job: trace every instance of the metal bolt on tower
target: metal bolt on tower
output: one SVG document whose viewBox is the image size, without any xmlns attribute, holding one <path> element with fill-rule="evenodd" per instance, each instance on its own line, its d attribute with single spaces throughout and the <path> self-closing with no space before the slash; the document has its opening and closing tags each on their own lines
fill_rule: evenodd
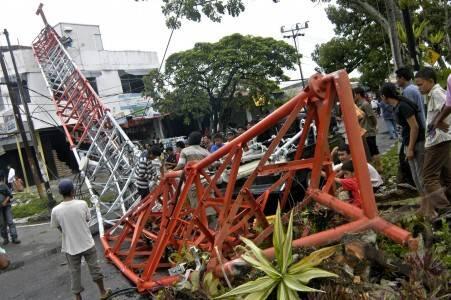
<svg viewBox="0 0 451 300">
<path fill-rule="evenodd" d="M 140 151 L 130 140 L 97 95 L 71 58 L 62 44 L 57 33 L 47 22 L 41 4 L 36 13 L 42 17 L 45 26 L 34 41 L 32 46 L 34 55 L 38 63 L 54 102 L 58 117 L 63 127 L 73 153 L 84 176 L 83 180 L 87 187 L 96 211 L 92 223 L 98 222 L 99 232 L 103 237 L 104 229 L 104 223 L 113 224 L 138 200 L 139 196 L 132 182 L 136 159 L 140 155 Z M 106 198 L 111 198 L 111 194 L 114 198 L 112 202 L 102 201 Z M 81 150 L 88 145 L 89 150 Z"/>
</svg>

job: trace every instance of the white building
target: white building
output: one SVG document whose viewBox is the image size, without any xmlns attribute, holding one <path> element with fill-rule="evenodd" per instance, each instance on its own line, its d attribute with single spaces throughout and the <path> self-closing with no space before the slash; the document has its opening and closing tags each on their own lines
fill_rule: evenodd
<svg viewBox="0 0 451 300">
<path fill-rule="evenodd" d="M 142 78 L 151 70 L 159 66 L 157 53 L 153 51 L 110 51 L 104 49 L 99 26 L 67 23 L 59 23 L 54 27 L 56 31 L 63 39 L 69 54 L 100 97 L 103 102 L 122 123 L 126 123 L 126 117 L 136 110 L 143 111 L 149 101 L 141 96 L 144 86 Z M 14 54 L 20 75 L 24 85 L 28 103 L 35 128 L 39 133 L 44 145 L 46 137 L 53 143 L 55 139 L 50 133 L 55 132 L 63 140 L 61 144 L 65 144 L 64 137 L 55 126 L 60 126 L 53 103 L 50 99 L 51 95 L 47 89 L 44 78 L 34 57 L 31 47 L 25 46 L 14 46 Z M 5 85 L 0 84 L 0 127 L 4 133 L 16 130 L 10 96 Z M 146 126 L 145 133 L 149 135 L 148 139 L 163 136 L 159 114 L 150 108 L 144 118 Z M 0 150 L 11 151 L 16 151 L 15 140 L 14 136 L 9 138 L 0 138 Z M 6 48 L 1 46 L 11 80 L 16 82 L 10 55 Z M 50 151 L 57 150 L 59 158 L 62 149 L 55 150 L 56 145 L 48 145 Z M 4 82 L 3 73 L 0 71 L 0 83 Z M 10 153 L 8 160 L 11 160 L 14 155 Z M 1 163 L 5 156 L 0 157 Z M 22 120 L 26 120 L 24 114 Z M 16 94 L 18 89 L 14 88 Z"/>
<path fill-rule="evenodd" d="M 110 51 L 104 49 L 99 26 L 65 23 L 59 23 L 54 28 L 60 36 L 70 38 L 67 49 L 70 55 L 106 105 L 118 117 L 122 117 L 136 110 L 144 108 L 147 104 L 147 100 L 140 96 L 144 88 L 142 79 L 152 68 L 158 68 L 158 62 L 157 53 L 152 51 Z M 44 79 L 34 58 L 31 47 L 17 47 L 14 53 L 20 74 L 29 96 L 29 108 L 33 113 L 35 129 L 47 128 L 55 125 L 56 115 L 52 102 L 48 98 L 38 95 L 42 94 L 50 97 Z M 5 121 L 15 123 L 7 117 L 12 115 L 11 101 L 6 88 L 3 84 L 0 88 L 0 116 L 4 116 L 0 120 L 0 124 Z M 9 53 L 4 53 L 10 76 L 15 82 L 14 73 Z M 2 73 L 0 79 L 3 83 Z"/>
</svg>

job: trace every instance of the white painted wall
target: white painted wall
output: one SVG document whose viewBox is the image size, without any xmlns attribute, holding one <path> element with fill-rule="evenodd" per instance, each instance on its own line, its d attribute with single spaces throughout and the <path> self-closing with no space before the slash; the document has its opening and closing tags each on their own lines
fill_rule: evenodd
<svg viewBox="0 0 451 300">
<path fill-rule="evenodd" d="M 147 105 L 147 99 L 143 99 L 139 94 L 122 94 L 123 92 L 118 71 L 123 70 L 133 74 L 145 74 L 154 68 L 158 68 L 159 63 L 156 52 L 150 51 L 109 51 L 103 50 L 99 27 L 95 25 L 88 25 L 61 23 L 54 27 L 60 35 L 64 28 L 72 27 L 71 35 L 74 40 L 73 46 L 77 46 L 81 48 L 68 48 L 69 54 L 83 73 L 88 74 L 95 74 L 99 95 L 104 103 L 116 116 L 125 116 L 132 111 L 131 107 L 143 106 Z M 51 97 L 38 65 L 35 60 L 31 49 L 14 50 L 14 53 L 21 77 L 27 80 L 29 88 Z M 55 119 L 59 124 L 52 101 L 30 91 L 31 101 L 29 106 L 33 116 L 41 120 L 34 119 L 35 129 L 47 128 L 55 125 Z M 12 107 L 6 87 L 2 86 L 1 91 L 5 109 L 0 112 L 0 126 L 4 126 L 4 115 L 12 114 Z M 9 53 L 4 53 L 10 77 L 14 74 Z M 0 80 L 4 81 L 1 73 Z"/>
</svg>

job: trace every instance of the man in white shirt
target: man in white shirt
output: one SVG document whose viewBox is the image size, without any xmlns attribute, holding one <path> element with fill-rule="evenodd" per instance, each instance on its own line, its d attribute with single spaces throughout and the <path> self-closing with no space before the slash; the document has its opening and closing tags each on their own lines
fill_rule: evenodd
<svg viewBox="0 0 451 300">
<path fill-rule="evenodd" d="M 336 153 L 341 163 L 333 166 L 333 171 L 339 173 L 344 162 L 351 160 L 352 158 L 350 151 L 349 145 L 345 144 L 335 147 L 332 152 L 331 154 L 332 158 Z M 383 180 L 379 173 L 377 171 L 371 164 L 367 163 L 368 168 L 371 182 L 373 187 L 374 192 L 375 191 L 383 185 Z M 337 173 L 337 177 L 341 176 Z"/>
<path fill-rule="evenodd" d="M 8 175 L 7 182 L 8 186 L 11 190 L 13 189 L 13 185 L 15 178 L 15 169 L 8 165 L 7 167 L 8 171 Z"/>
<path fill-rule="evenodd" d="M 59 192 L 64 198 L 62 202 L 52 209 L 51 218 L 51 226 L 60 230 L 62 234 L 62 251 L 66 256 L 71 277 L 72 291 L 76 300 L 82 300 L 81 293 L 84 289 L 81 283 L 81 259 L 84 257 L 89 268 L 90 273 L 93 280 L 97 285 L 101 295 L 100 299 L 106 299 L 112 294 L 111 289 L 104 289 L 103 276 L 97 258 L 97 254 L 94 241 L 91 234 L 88 224 L 90 217 L 89 209 L 85 201 L 74 199 L 75 193 L 74 186 L 71 180 L 67 179 L 62 179 L 59 184 Z"/>
<path fill-rule="evenodd" d="M 450 208 L 451 194 L 451 115 L 441 121 L 447 125 L 442 128 L 437 128 L 433 126 L 428 126 L 426 130 L 425 150 L 424 157 L 423 170 L 425 195 L 422 200 L 421 207 L 419 212 L 426 217 L 433 217 L 437 216 L 437 210 L 446 210 Z M 426 123 L 431 124 L 443 109 L 446 102 L 446 92 L 437 82 L 437 77 L 433 68 L 424 68 L 415 75 L 415 80 L 422 94 L 426 95 L 427 115 Z"/>
</svg>

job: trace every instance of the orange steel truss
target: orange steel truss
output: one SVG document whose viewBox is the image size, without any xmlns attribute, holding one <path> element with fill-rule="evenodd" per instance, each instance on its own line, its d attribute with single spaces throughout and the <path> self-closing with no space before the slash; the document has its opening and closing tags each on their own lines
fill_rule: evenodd
<svg viewBox="0 0 451 300">
<path fill-rule="evenodd" d="M 181 277 L 168 275 L 162 270 L 172 266 L 166 258 L 168 251 L 180 251 L 185 247 L 194 246 L 211 254 L 208 269 L 213 270 L 218 276 L 222 275 L 220 261 L 227 272 L 232 272 L 235 264 L 241 262 L 232 249 L 241 243 L 239 237 L 244 236 L 259 244 L 271 237 L 273 228 L 267 221 L 264 210 L 270 200 L 271 192 L 283 186 L 279 199 L 281 206 L 285 207 L 293 185 L 293 178 L 298 170 L 311 169 L 311 180 L 304 199 L 298 199 L 301 207 L 305 207 L 313 200 L 349 218 L 349 223 L 292 241 L 294 247 L 317 246 L 340 240 L 344 234 L 372 229 L 401 244 L 414 248 L 416 244 L 410 233 L 382 219 L 378 214 L 368 170 L 348 75 L 343 70 L 325 76 L 318 74 L 311 77 L 309 85 L 305 90 L 238 137 L 201 161 L 189 163 L 183 171 L 167 173 L 156 188 L 137 206 L 123 216 L 117 224 L 107 230 L 102 240 L 106 255 L 141 291 L 176 282 Z M 363 205 L 361 209 L 333 197 L 334 177 L 328 142 L 331 114 L 335 101 L 339 101 L 360 190 Z M 317 127 L 317 141 L 312 159 L 302 159 L 308 129 L 303 131 L 293 161 L 282 163 L 271 163 L 270 158 L 302 108 L 307 108 L 306 129 L 314 121 Z M 285 122 L 252 173 L 239 187 L 236 180 L 244 145 L 281 121 Z M 265 191 L 258 196 L 250 192 L 250 188 L 258 176 L 270 175 L 279 173 L 278 179 Z M 226 190 L 221 190 L 216 186 L 221 175 L 226 169 L 230 172 Z M 256 219 L 263 229 L 259 232 L 254 231 L 251 225 Z M 208 215 L 214 210 L 218 221 L 209 223 Z M 263 251 L 270 258 L 274 257 L 274 248 L 268 248 Z M 214 164 L 218 165 L 214 175 L 209 175 L 207 169 Z M 321 181 L 321 170 L 326 172 L 325 180 Z"/>
</svg>

